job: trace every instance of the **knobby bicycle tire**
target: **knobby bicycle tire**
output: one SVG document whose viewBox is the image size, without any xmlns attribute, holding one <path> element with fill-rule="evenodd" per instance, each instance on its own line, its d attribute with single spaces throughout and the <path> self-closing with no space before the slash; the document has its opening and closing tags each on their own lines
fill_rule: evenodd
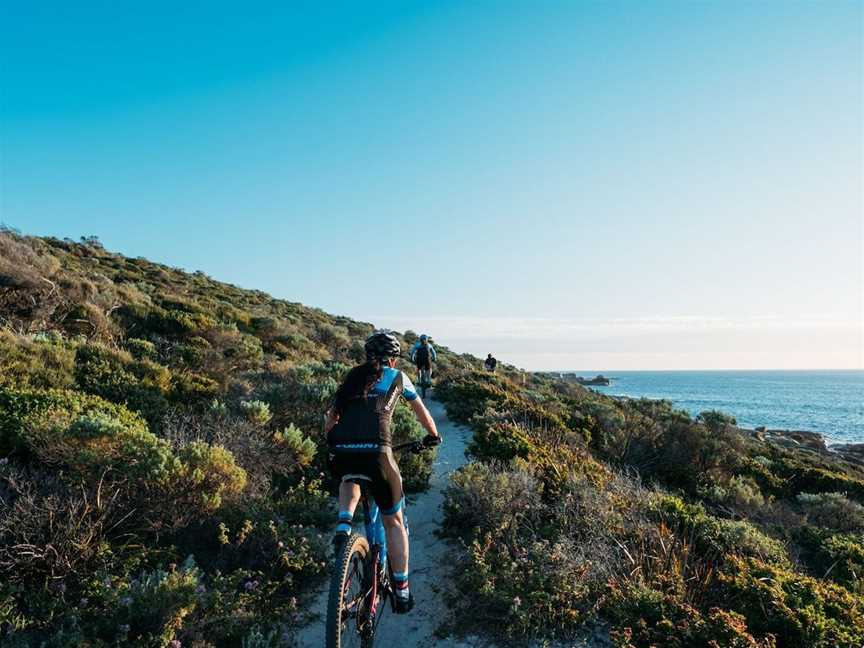
<svg viewBox="0 0 864 648">
<path fill-rule="evenodd" d="M 368 566 L 367 561 L 370 549 L 366 538 L 361 535 L 352 535 L 335 557 L 335 565 L 329 594 L 326 621 L 326 648 L 344 648 L 341 617 L 345 584 L 354 554 L 358 555 L 363 566 L 364 574 Z M 361 645 L 365 648 L 371 648 L 372 638 L 364 640 Z M 347 632 L 354 632 L 355 623 L 348 622 Z"/>
</svg>

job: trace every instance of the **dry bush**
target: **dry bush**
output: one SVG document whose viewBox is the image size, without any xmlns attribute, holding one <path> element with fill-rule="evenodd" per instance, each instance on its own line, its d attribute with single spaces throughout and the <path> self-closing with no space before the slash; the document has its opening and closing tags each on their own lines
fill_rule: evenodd
<svg viewBox="0 0 864 648">
<path fill-rule="evenodd" d="M 85 577 L 93 573 L 112 557 L 104 551 L 108 542 L 113 543 L 116 549 L 134 539 L 125 524 L 131 515 L 124 505 L 121 486 L 107 484 L 103 479 L 91 486 L 68 487 L 47 474 L 38 472 L 27 474 L 8 467 L 0 475 L 0 575 L 14 583 L 33 583 L 64 579 L 69 576 Z"/>
<path fill-rule="evenodd" d="M 196 415 L 178 408 L 170 412 L 163 420 L 161 433 L 177 450 L 199 441 L 224 448 L 232 454 L 236 462 L 247 474 L 245 495 L 263 497 L 271 490 L 273 480 L 282 477 L 286 477 L 300 470 L 310 458 L 297 452 L 293 445 L 282 440 L 273 432 L 254 422 L 215 410 L 205 415 Z"/>
<path fill-rule="evenodd" d="M 7 231 L 0 230 L 0 288 L 15 288 L 42 289 L 53 286 L 51 279 L 60 268 L 60 263 L 56 257 L 38 251 L 24 238 Z"/>
</svg>

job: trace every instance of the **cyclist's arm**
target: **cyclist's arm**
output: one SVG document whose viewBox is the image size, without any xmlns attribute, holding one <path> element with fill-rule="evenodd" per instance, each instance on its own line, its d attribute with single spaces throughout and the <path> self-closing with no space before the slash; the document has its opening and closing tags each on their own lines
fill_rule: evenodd
<svg viewBox="0 0 864 648">
<path fill-rule="evenodd" d="M 430 344 L 429 347 L 432 361 L 436 361 L 437 363 L 437 352 L 434 347 L 434 346 Z"/>
<path fill-rule="evenodd" d="M 332 409 L 328 409 L 324 416 L 324 432 L 325 434 L 329 433 L 332 428 L 338 423 L 339 417 L 337 413 Z"/>
<path fill-rule="evenodd" d="M 428 410 L 420 398 L 419 397 L 410 401 L 408 401 L 417 419 L 430 436 L 439 437 L 436 425 Z"/>
<path fill-rule="evenodd" d="M 429 435 L 437 437 L 438 435 L 437 428 L 433 419 L 417 393 L 415 388 L 409 377 L 403 373 L 403 388 L 402 395 L 408 402 L 414 412 L 416 417 Z"/>
</svg>

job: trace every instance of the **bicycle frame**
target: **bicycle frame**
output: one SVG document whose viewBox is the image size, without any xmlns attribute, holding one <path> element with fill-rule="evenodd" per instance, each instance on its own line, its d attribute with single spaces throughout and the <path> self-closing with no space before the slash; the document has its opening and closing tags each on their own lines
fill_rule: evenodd
<svg viewBox="0 0 864 648">
<path fill-rule="evenodd" d="M 375 619 L 377 612 L 380 566 L 384 567 L 384 574 L 389 566 L 386 533 L 381 512 L 368 487 L 368 482 L 364 479 L 357 479 L 353 482 L 358 484 L 361 490 L 361 503 L 364 513 L 364 532 L 370 547 L 372 569 L 371 574 L 372 581 L 370 585 L 371 593 L 371 604 L 370 611 Z M 419 447 L 418 442 L 408 442 L 393 448 L 394 452 L 404 451 Z M 406 530 L 406 534 L 410 535 L 407 516 L 404 504 L 402 508 L 403 522 Z M 390 602 L 395 608 L 395 601 Z"/>
<path fill-rule="evenodd" d="M 340 638 L 352 620 L 363 646 L 371 646 L 385 601 L 389 597 L 393 613 L 397 608 L 397 600 L 391 581 L 392 576 L 389 566 L 387 541 L 382 512 L 372 496 L 369 477 L 362 474 L 348 474 L 343 477 L 343 482 L 355 483 L 360 489 L 360 502 L 363 508 L 365 542 L 358 546 L 367 545 L 368 551 L 362 559 L 363 568 L 359 591 L 346 598 L 347 593 L 353 578 L 350 561 L 358 541 L 357 537 L 344 546 L 344 560 L 340 569 L 334 573 L 328 606 L 327 627 L 328 645 L 342 645 Z M 404 451 L 419 452 L 427 448 L 423 441 L 413 441 L 393 447 L 394 452 Z M 403 522 L 407 534 L 408 526 L 403 503 L 402 512 Z"/>
</svg>

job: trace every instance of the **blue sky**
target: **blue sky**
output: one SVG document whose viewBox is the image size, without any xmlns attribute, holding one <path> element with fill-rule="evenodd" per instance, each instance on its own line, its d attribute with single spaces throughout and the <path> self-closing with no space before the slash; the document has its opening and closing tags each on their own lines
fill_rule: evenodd
<svg viewBox="0 0 864 648">
<path fill-rule="evenodd" d="M 426 330 L 455 349 L 495 355 L 531 369 L 864 367 L 864 234 L 862 230 L 862 5 L 858 2 L 634 2 L 241 3 L 4 3 L 0 12 L 0 220 L 32 234 L 74 237 L 97 234 L 108 248 L 149 258 L 383 325 Z"/>
</svg>

